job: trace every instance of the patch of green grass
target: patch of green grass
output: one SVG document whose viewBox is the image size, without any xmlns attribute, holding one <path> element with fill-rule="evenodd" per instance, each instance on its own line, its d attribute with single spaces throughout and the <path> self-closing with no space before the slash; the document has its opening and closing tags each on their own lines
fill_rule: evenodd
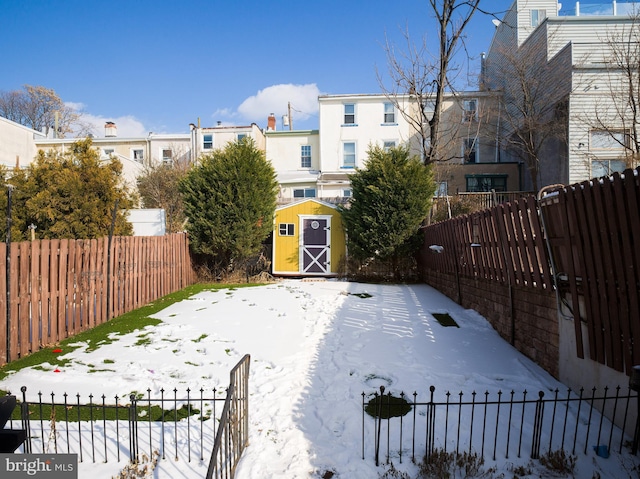
<svg viewBox="0 0 640 479">
<path fill-rule="evenodd" d="M 122 315 L 98 326 L 62 341 L 58 344 L 48 347 L 12 362 L 0 368 L 0 380 L 4 379 L 11 373 L 27 367 L 32 367 L 44 363 L 48 363 L 55 367 L 63 367 L 71 362 L 67 359 L 61 359 L 60 357 L 81 347 L 86 344 L 88 351 L 92 351 L 103 345 L 117 341 L 118 337 L 149 326 L 155 326 L 163 322 L 161 320 L 149 317 L 175 303 L 187 299 L 194 295 L 204 291 L 215 291 L 225 289 L 235 290 L 240 287 L 254 287 L 262 285 L 254 283 L 235 285 L 231 288 L 225 284 L 198 283 L 187 287 L 182 290 L 165 296 L 142 307 Z M 62 353 L 53 353 L 57 349 L 62 349 Z"/>
<path fill-rule="evenodd" d="M 115 362 L 114 360 L 108 359 L 104 359 L 103 362 L 105 364 L 114 364 Z"/>
<path fill-rule="evenodd" d="M 402 397 L 396 397 L 390 394 L 374 396 L 365 407 L 365 412 L 372 417 L 380 417 L 383 419 L 394 417 L 404 416 L 411 411 L 411 405 Z"/>
<path fill-rule="evenodd" d="M 129 420 L 130 408 L 129 397 L 119 398 L 117 408 L 114 404 L 102 406 L 102 398 L 94 398 L 95 402 L 91 404 L 73 404 L 73 398 L 70 398 L 66 406 L 62 404 L 29 404 L 28 415 L 30 420 L 41 420 L 48 421 L 54 417 L 57 421 L 67 421 L 72 422 L 97 420 Z M 148 422 L 162 422 L 179 421 L 189 416 L 200 416 L 200 409 L 184 405 L 178 409 L 163 410 L 160 406 L 138 403 L 135 412 L 139 421 Z M 19 403 L 12 413 L 12 420 L 21 420 L 22 409 Z M 208 420 L 210 415 L 205 415 L 202 420 Z"/>
<path fill-rule="evenodd" d="M 208 337 L 208 335 L 206 334 L 202 334 L 197 338 L 193 340 L 192 341 L 192 342 L 197 343 Z"/>
<path fill-rule="evenodd" d="M 134 343 L 134 346 L 142 346 L 151 344 L 151 340 L 149 337 L 149 333 L 145 333 L 138 336 L 139 340 Z"/>
</svg>

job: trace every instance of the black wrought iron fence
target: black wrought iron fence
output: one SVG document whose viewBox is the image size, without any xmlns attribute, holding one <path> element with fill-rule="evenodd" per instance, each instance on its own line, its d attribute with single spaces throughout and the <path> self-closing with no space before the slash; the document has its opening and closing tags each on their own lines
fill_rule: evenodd
<svg viewBox="0 0 640 479">
<path fill-rule="evenodd" d="M 167 391 L 160 389 L 160 397 L 152 397 L 152 390 L 148 389 L 145 394 L 132 394 L 128 397 L 118 397 L 108 398 L 104 395 L 97 397 L 91 394 L 83 399 L 80 394 L 74 396 L 37 393 L 35 401 L 27 398 L 27 388 L 22 386 L 22 399 L 8 424 L 8 429 L 14 429 L 14 423 L 19 423 L 22 429 L 27 430 L 27 438 L 19 451 L 26 453 L 77 453 L 80 461 L 105 462 L 127 460 L 136 461 L 141 453 L 148 453 L 148 458 L 156 454 L 164 460 L 167 456 L 188 461 L 195 459 L 203 461 L 213 445 L 213 439 L 217 433 L 217 420 L 224 398 L 224 390 L 202 388 L 196 391 L 189 389 L 179 394 L 177 389 Z"/>
<path fill-rule="evenodd" d="M 27 439 L 17 452 L 28 453 L 78 453 L 78 461 L 107 462 L 126 460 L 137 463 L 142 457 L 204 462 L 211 455 L 211 464 L 214 457 L 223 457 L 219 464 L 231 464 L 233 471 L 248 440 L 248 393 L 249 355 L 245 355 L 231 371 L 230 385 L 225 389 L 173 390 L 160 389 L 155 395 L 150 388 L 144 393 L 135 393 L 125 397 L 115 396 L 111 398 L 90 394 L 83 399 L 79 393 L 74 396 L 39 393 L 29 397 L 26 386 L 21 388 L 22 398 L 5 428 L 22 429 L 27 432 Z"/>
<path fill-rule="evenodd" d="M 236 467 L 244 450 L 248 443 L 248 422 L 249 418 L 248 403 L 249 394 L 248 387 L 250 356 L 246 354 L 243 359 L 234 367 L 230 374 L 230 382 L 213 449 L 206 477 L 208 479 L 217 478 L 234 479 Z"/>
<path fill-rule="evenodd" d="M 500 455 L 506 459 L 514 455 L 519 458 L 527 454 L 533 459 L 540 458 L 541 454 L 561 450 L 574 454 L 591 452 L 600 455 L 607 455 L 612 451 L 622 453 L 625 448 L 636 454 L 636 437 L 632 445 L 624 431 L 635 430 L 630 423 L 630 408 L 638 408 L 638 394 L 629 390 L 622 392 L 619 386 L 612 391 L 605 387 L 599 394 L 597 389 L 561 392 L 556 388 L 548 398 L 543 390 L 531 395 L 526 389 L 520 394 L 499 392 L 492 395 L 488 392 L 467 394 L 446 392 L 442 401 L 435 401 L 435 387 L 431 386 L 428 401 L 419 401 L 418 394 L 394 396 L 390 393 L 384 394 L 384 388 L 371 394 L 362 393 L 362 459 L 370 452 L 378 466 L 382 456 L 388 464 L 392 458 L 402 461 L 408 454 L 413 461 L 430 458 L 435 451 L 476 454 L 483 458 L 490 457 L 495 461 Z"/>
</svg>

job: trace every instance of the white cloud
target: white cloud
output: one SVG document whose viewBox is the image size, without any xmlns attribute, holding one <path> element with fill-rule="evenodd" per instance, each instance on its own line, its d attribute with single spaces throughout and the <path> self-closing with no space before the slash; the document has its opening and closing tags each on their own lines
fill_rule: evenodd
<svg viewBox="0 0 640 479">
<path fill-rule="evenodd" d="M 94 115 L 84 111 L 86 104 L 79 102 L 65 102 L 65 105 L 75 110 L 81 115 L 80 122 L 74 132 L 76 135 L 83 136 L 88 133 L 92 134 L 96 137 L 104 137 L 105 131 L 105 122 L 112 122 L 116 124 L 117 136 L 127 138 L 138 137 L 147 137 L 148 131 L 141 121 L 131 115 L 127 115 L 118 117 L 107 117 L 100 115 Z"/>
<path fill-rule="evenodd" d="M 237 110 L 242 119 L 260 124 L 266 124 L 267 118 L 270 113 L 274 113 L 278 118 L 287 113 L 288 102 L 291 102 L 292 116 L 294 120 L 304 121 L 317 114 L 318 108 L 317 98 L 321 93 L 315 83 L 302 85 L 286 84 L 272 85 L 261 90 L 243 101 Z"/>
<path fill-rule="evenodd" d="M 96 137 L 104 137 L 105 131 L 105 123 L 109 121 L 116 124 L 117 132 L 118 137 L 130 138 L 135 137 L 145 137 L 149 134 L 147 128 L 138 120 L 134 116 L 129 115 L 118 117 L 107 117 L 94 115 L 86 113 L 82 113 L 81 122 L 89 127 L 92 134 Z"/>
<path fill-rule="evenodd" d="M 230 108 L 218 108 L 212 115 L 213 119 L 222 118 L 233 118 L 238 116 L 238 113 L 234 111 Z"/>
<path fill-rule="evenodd" d="M 85 104 L 80 102 L 65 102 L 65 106 L 77 111 L 81 111 L 85 108 Z"/>
</svg>

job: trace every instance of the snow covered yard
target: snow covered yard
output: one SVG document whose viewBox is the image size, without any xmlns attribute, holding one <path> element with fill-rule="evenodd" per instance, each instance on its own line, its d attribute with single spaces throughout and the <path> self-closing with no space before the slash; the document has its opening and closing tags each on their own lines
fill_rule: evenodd
<svg viewBox="0 0 640 479">
<path fill-rule="evenodd" d="M 71 361 L 57 373 L 48 367 L 23 369 L 0 382 L 0 388 L 19 395 L 20 387 L 26 384 L 29 394 L 51 394 L 127 396 L 133 391 L 184 390 L 227 386 L 229 370 L 247 353 L 251 354 L 249 442 L 236 473 L 238 479 L 271 478 L 319 478 L 333 473 L 333 478 L 374 479 L 384 473 L 384 468 L 375 466 L 373 458 L 373 419 L 365 421 L 365 461 L 362 457 L 362 393 L 369 395 L 383 385 L 395 394 L 417 392 L 425 398 L 432 384 L 439 391 L 550 391 L 567 389 L 501 339 L 482 316 L 464 309 L 427 285 L 377 285 L 345 282 L 287 280 L 266 286 L 203 292 L 154 314 L 163 323 L 120 337 L 117 341 L 92 351 L 82 347 L 61 357 Z M 632 464 L 628 455 L 624 466 L 616 453 L 606 460 L 591 453 L 579 454 L 574 477 L 588 479 L 630 477 Z M 166 459 L 159 461 L 154 478 L 203 478 L 209 459 L 174 460 L 169 452 Z M 79 467 L 79 477 L 109 478 L 123 468 L 124 462 L 94 463 L 86 459 Z M 529 462 L 525 459 L 486 463 L 507 477 L 513 477 L 510 466 Z M 461 328 L 442 327 L 431 314 L 448 313 Z M 415 473 L 416 467 L 404 458 L 402 465 L 393 460 L 397 469 Z M 178 437 L 178 444 L 184 444 L 186 437 Z"/>
</svg>

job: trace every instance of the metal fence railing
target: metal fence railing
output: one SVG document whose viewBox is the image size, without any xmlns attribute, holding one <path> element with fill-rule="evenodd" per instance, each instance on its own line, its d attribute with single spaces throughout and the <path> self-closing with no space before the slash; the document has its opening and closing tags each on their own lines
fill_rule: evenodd
<svg viewBox="0 0 640 479">
<path fill-rule="evenodd" d="M 162 460 L 168 457 L 189 462 L 195 459 L 203 461 L 213 444 L 213 439 L 217 432 L 217 421 L 224 398 L 222 390 L 215 389 L 193 391 L 189 389 L 179 395 L 177 389 L 166 391 L 161 388 L 159 397 L 152 396 L 150 388 L 145 394 L 132 394 L 128 397 L 89 396 L 83 399 L 79 393 L 75 396 L 37 393 L 36 399 L 27 399 L 27 387 L 21 387 L 22 398 L 7 425 L 8 429 L 15 429 L 17 425 L 27 432 L 27 439 L 17 452 L 27 453 L 76 453 L 80 462 L 108 462 L 125 460 L 135 462 L 142 453 L 151 457 L 156 453 Z"/>
<path fill-rule="evenodd" d="M 79 462 L 101 463 L 126 461 L 136 463 L 145 458 L 170 459 L 189 463 L 193 461 L 205 463 L 210 456 L 208 477 L 232 477 L 237 463 L 248 441 L 248 382 L 250 355 L 245 355 L 231 371 L 228 389 L 188 389 L 184 391 L 159 389 L 158 394 L 152 394 L 152 390 L 123 397 L 89 396 L 83 399 L 80 394 L 74 396 L 38 393 L 29 397 L 26 386 L 21 388 L 22 397 L 6 425 L 6 429 L 21 429 L 26 431 L 26 439 L 16 453 L 50 453 L 77 454 Z"/>
<path fill-rule="evenodd" d="M 397 398 L 382 390 L 367 396 L 363 391 L 362 432 L 362 459 L 366 458 L 368 451 L 378 465 L 381 460 L 395 458 L 401 462 L 408 454 L 412 461 L 427 459 L 437 450 L 457 454 L 469 453 L 492 459 L 528 456 L 533 459 L 540 458 L 542 454 L 562 450 L 573 454 L 587 454 L 591 449 L 597 454 L 607 454 L 611 451 L 622 452 L 630 443 L 623 432 L 630 416 L 628 408 L 637 407 L 638 394 L 629 390 L 623 393 L 618 386 L 613 393 L 606 388 L 599 394 L 596 389 L 560 392 L 557 388 L 548 398 L 543 391 L 532 394 L 526 391 L 520 394 L 499 392 L 493 395 L 488 392 L 467 394 L 446 392 L 441 400 L 435 400 L 435 387 L 431 386 L 428 400 L 420 401 L 416 392 L 410 396 L 402 394 Z M 393 411 L 402 400 L 406 401 L 408 414 L 394 417 Z M 617 426 L 598 411 L 608 411 Z M 378 411 L 371 418 L 365 411 Z"/>
<path fill-rule="evenodd" d="M 249 419 L 248 402 L 249 395 L 248 386 L 250 359 L 250 355 L 245 355 L 241 361 L 234 367 L 230 374 L 230 382 L 219 425 L 206 477 L 207 479 L 218 478 L 233 479 L 236 467 L 244 450 L 248 443 L 248 423 Z"/>
</svg>

